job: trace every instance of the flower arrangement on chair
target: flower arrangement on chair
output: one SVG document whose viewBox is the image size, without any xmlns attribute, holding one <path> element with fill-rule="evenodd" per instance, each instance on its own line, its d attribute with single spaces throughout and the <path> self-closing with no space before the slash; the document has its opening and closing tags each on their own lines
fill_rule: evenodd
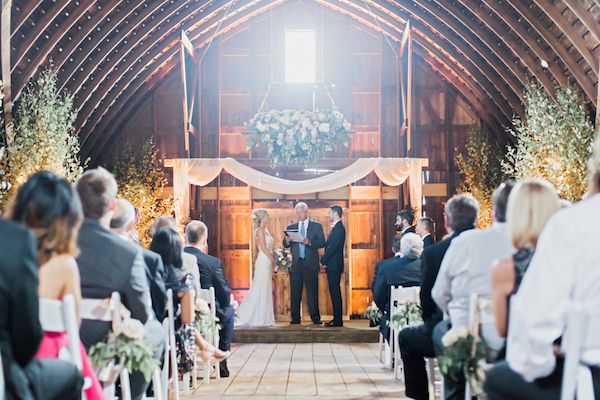
<svg viewBox="0 0 600 400">
<path fill-rule="evenodd" d="M 382 313 L 374 302 L 371 302 L 371 303 L 367 308 L 364 314 L 363 315 L 364 317 L 370 320 L 370 327 L 374 327 L 379 325 L 380 321 L 381 321 Z"/>
<path fill-rule="evenodd" d="M 268 158 L 272 167 L 303 163 L 308 164 L 320 159 L 327 153 L 335 150 L 340 146 L 348 147 L 350 136 L 350 124 L 337 109 L 312 111 L 302 110 L 273 110 L 256 114 L 246 127 L 249 136 L 248 141 L 248 149 L 265 144 L 268 149 Z"/>
<path fill-rule="evenodd" d="M 195 319 L 197 327 L 202 336 L 216 335 L 221 327 L 219 323 L 219 318 L 213 315 L 209 306 L 207 302 L 203 299 L 197 299 L 195 305 Z"/>
<path fill-rule="evenodd" d="M 407 326 L 410 326 L 418 323 L 422 321 L 422 310 L 420 306 L 416 302 L 412 301 L 405 301 L 401 303 L 400 312 L 393 315 L 391 317 L 387 322 L 388 326 L 400 330 Z"/>
<path fill-rule="evenodd" d="M 126 368 L 130 373 L 135 372 L 141 372 L 144 376 L 145 380 L 149 381 L 154 371 L 159 366 L 158 361 L 153 355 L 153 350 L 145 338 L 145 329 L 143 324 L 139 321 L 135 319 L 128 319 L 123 321 L 119 329 L 109 333 L 105 341 L 100 342 L 91 347 L 89 354 L 89 358 L 94 366 L 99 369 L 98 377 L 105 385 L 113 383 L 117 380 L 118 374 L 122 368 Z"/>
</svg>

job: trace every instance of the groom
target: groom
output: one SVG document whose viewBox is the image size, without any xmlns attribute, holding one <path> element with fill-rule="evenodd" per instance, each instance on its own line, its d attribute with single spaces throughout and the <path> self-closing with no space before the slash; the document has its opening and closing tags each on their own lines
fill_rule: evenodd
<svg viewBox="0 0 600 400">
<path fill-rule="evenodd" d="M 324 253 L 319 262 L 326 271 L 328 280 L 328 285 L 333 307 L 333 320 L 325 324 L 328 327 L 339 327 L 343 326 L 342 317 L 342 301 L 340 285 L 341 274 L 344 270 L 344 249 L 346 234 L 345 228 L 341 220 L 342 214 L 342 207 L 335 205 L 330 207 L 329 212 L 329 219 L 332 225 L 326 244 Z"/>
<path fill-rule="evenodd" d="M 306 295 L 308 308 L 313 324 L 320 325 L 321 321 L 318 304 L 318 282 L 319 260 L 318 249 L 325 247 L 325 239 L 323 229 L 321 224 L 308 218 L 308 207 L 305 202 L 296 203 L 295 210 L 298 218 L 298 222 L 288 226 L 287 230 L 297 230 L 305 238 L 302 243 L 292 242 L 290 237 L 286 235 L 283 242 L 283 246 L 287 248 L 291 247 L 292 257 L 292 269 L 290 273 L 291 299 L 291 324 L 300 324 L 300 307 L 303 285 L 306 285 Z"/>
</svg>

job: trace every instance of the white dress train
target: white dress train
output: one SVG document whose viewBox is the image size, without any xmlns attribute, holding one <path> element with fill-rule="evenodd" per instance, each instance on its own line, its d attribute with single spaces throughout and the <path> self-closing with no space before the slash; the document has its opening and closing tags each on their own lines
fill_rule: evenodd
<svg viewBox="0 0 600 400">
<path fill-rule="evenodd" d="M 270 259 L 260 248 L 256 259 L 254 275 L 253 281 L 249 290 L 238 310 L 235 325 L 241 327 L 250 327 L 275 326 L 272 284 L 272 264 Z M 273 237 L 265 230 L 266 246 L 269 252 L 273 250 Z"/>
</svg>

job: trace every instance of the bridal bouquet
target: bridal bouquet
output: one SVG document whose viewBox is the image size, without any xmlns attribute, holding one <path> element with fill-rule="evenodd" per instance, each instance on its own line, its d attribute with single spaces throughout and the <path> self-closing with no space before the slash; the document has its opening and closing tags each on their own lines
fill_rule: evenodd
<svg viewBox="0 0 600 400">
<path fill-rule="evenodd" d="M 392 315 L 389 321 L 387 321 L 388 326 L 397 329 L 402 329 L 407 326 L 413 325 L 422 321 L 422 309 L 416 302 L 412 301 L 403 301 L 400 306 L 400 310 L 397 314 Z"/>
<path fill-rule="evenodd" d="M 283 248 L 277 248 L 273 250 L 273 255 L 276 262 L 275 273 L 280 268 L 289 273 L 292 269 L 292 257 L 291 253 L 289 249 Z"/>
<path fill-rule="evenodd" d="M 153 351 L 145 338 L 145 330 L 144 326 L 140 321 L 133 319 L 129 319 L 122 322 L 120 328 L 113 332 L 110 332 L 106 340 L 98 343 L 91 347 L 89 357 L 93 365 L 99 369 L 98 377 L 100 381 L 110 384 L 112 379 L 116 380 L 121 367 L 125 367 L 130 372 L 141 372 L 144 376 L 145 380 L 149 381 L 153 372 L 158 366 L 158 360 L 154 358 Z"/>
<path fill-rule="evenodd" d="M 440 371 L 444 374 L 456 379 L 462 374 L 466 377 L 474 395 L 478 395 L 483 393 L 483 383 L 485 375 L 481 364 L 485 362 L 486 352 L 486 347 L 485 343 L 478 335 L 474 335 L 466 327 L 462 328 L 450 329 L 442 338 L 442 343 L 444 346 L 444 354 L 438 358 Z"/>
</svg>

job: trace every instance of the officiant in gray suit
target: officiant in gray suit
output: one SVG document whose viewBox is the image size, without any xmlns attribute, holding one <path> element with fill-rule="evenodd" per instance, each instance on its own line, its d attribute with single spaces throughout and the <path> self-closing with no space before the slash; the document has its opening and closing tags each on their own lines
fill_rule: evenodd
<svg viewBox="0 0 600 400">
<path fill-rule="evenodd" d="M 313 324 L 321 325 L 321 320 L 318 302 L 319 249 L 325 247 L 325 240 L 323 228 L 321 224 L 308 218 L 308 213 L 309 209 L 306 203 L 302 202 L 296 204 L 295 211 L 299 221 L 286 227 L 288 231 L 297 231 L 304 238 L 304 242 L 295 242 L 287 235 L 284 237 L 283 246 L 287 248 L 291 248 L 292 258 L 292 269 L 290 273 L 291 301 L 291 324 L 300 324 L 300 306 L 303 286 L 306 285 L 306 295 L 308 308 Z"/>
</svg>

